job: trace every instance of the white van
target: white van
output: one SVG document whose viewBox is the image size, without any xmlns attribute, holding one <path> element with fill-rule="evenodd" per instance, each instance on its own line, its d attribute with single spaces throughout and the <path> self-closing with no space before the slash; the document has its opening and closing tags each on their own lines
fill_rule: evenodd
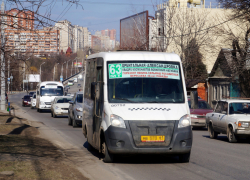
<svg viewBox="0 0 250 180">
<path fill-rule="evenodd" d="M 64 93 L 62 92 L 64 91 L 63 84 L 59 82 L 53 81 L 46 81 L 38 84 L 36 90 L 36 107 L 38 112 L 45 109 L 51 109 L 51 103 L 57 95 L 58 96 L 63 96 Z"/>
<path fill-rule="evenodd" d="M 189 162 L 190 155 L 192 144 L 192 137 L 191 122 L 184 77 L 181 61 L 178 55 L 171 53 L 132 51 L 120 51 L 118 52 L 111 52 L 94 54 L 89 56 L 86 63 L 85 82 L 83 88 L 84 94 L 82 127 L 83 133 L 87 139 L 89 147 L 93 147 L 104 154 L 104 162 L 112 162 L 115 156 L 122 154 L 167 154 L 178 155 L 181 162 Z"/>
</svg>

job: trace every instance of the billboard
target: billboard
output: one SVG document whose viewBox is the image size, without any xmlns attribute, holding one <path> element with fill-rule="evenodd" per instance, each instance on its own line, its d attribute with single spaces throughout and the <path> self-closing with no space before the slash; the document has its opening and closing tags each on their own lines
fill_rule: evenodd
<svg viewBox="0 0 250 180">
<path fill-rule="evenodd" d="M 40 74 L 29 74 L 28 82 L 40 82 Z"/>
<path fill-rule="evenodd" d="M 82 62 L 74 62 L 74 67 L 82 67 Z"/>
<path fill-rule="evenodd" d="M 148 50 L 149 48 L 149 20 L 148 11 L 144 11 L 144 12 L 139 13 L 125 18 L 120 20 L 120 48 L 126 50 Z"/>
</svg>

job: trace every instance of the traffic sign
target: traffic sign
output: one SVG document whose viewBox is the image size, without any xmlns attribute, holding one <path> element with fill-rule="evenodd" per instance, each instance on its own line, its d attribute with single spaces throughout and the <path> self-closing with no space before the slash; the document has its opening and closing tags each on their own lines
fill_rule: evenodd
<svg viewBox="0 0 250 180">
<path fill-rule="evenodd" d="M 9 84 L 10 84 L 10 81 L 6 82 Z"/>
<path fill-rule="evenodd" d="M 10 76 L 11 81 L 13 78 L 13 76 Z"/>
<path fill-rule="evenodd" d="M 10 81 L 10 78 L 7 78 L 7 81 Z"/>
</svg>

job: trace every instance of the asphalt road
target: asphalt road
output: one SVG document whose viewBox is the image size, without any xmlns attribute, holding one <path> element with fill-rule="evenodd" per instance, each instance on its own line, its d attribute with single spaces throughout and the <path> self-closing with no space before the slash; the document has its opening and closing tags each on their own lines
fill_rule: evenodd
<svg viewBox="0 0 250 180">
<path fill-rule="evenodd" d="M 68 121 L 67 117 L 52 118 L 49 112 L 38 113 L 35 109 L 30 109 L 30 107 L 21 107 L 21 99 L 24 94 L 16 94 L 9 97 L 10 101 L 15 103 L 34 119 L 32 120 L 43 122 L 48 127 L 52 128 L 66 141 L 79 149 L 88 156 L 93 159 L 92 163 L 96 163 L 104 168 L 103 174 L 108 171 L 114 173 L 117 178 L 126 179 L 143 179 L 147 180 L 158 179 L 224 179 L 228 180 L 233 179 L 250 179 L 250 144 L 243 140 L 241 142 L 233 144 L 229 143 L 225 135 L 219 135 L 217 140 L 211 139 L 209 137 L 206 129 L 199 129 L 193 130 L 193 144 L 190 163 L 180 164 L 177 157 L 153 156 L 144 155 L 140 156 L 131 156 L 120 158 L 116 163 L 110 164 L 106 164 L 100 160 L 101 157 L 97 151 L 88 152 L 87 147 L 86 138 L 84 138 L 81 128 L 75 128 L 67 125 Z M 77 82 L 69 91 L 69 92 L 78 91 Z"/>
</svg>

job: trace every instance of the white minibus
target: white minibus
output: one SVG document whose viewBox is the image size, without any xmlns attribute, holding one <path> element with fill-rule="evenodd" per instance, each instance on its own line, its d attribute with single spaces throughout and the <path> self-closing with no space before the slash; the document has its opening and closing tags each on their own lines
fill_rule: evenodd
<svg viewBox="0 0 250 180">
<path fill-rule="evenodd" d="M 74 84 L 73 80 L 68 80 L 68 84 L 69 86 L 73 86 Z"/>
<path fill-rule="evenodd" d="M 59 82 L 53 81 L 46 81 L 38 84 L 36 90 L 36 107 L 38 112 L 45 109 L 51 109 L 51 103 L 57 95 L 58 96 L 63 96 L 64 93 L 62 92 L 64 91 L 63 84 Z"/>
<path fill-rule="evenodd" d="M 112 162 L 116 156 L 130 154 L 157 154 L 174 155 L 179 156 L 180 162 L 189 162 L 192 144 L 192 137 L 191 122 L 185 83 L 181 61 L 178 55 L 171 53 L 156 52 L 136 51 L 120 51 L 116 52 L 104 52 L 91 55 L 87 59 L 85 71 L 85 80 L 83 88 L 84 94 L 82 124 L 82 129 L 83 133 L 87 139 L 89 146 L 99 150 L 99 152 L 104 154 L 104 162 Z"/>
</svg>

